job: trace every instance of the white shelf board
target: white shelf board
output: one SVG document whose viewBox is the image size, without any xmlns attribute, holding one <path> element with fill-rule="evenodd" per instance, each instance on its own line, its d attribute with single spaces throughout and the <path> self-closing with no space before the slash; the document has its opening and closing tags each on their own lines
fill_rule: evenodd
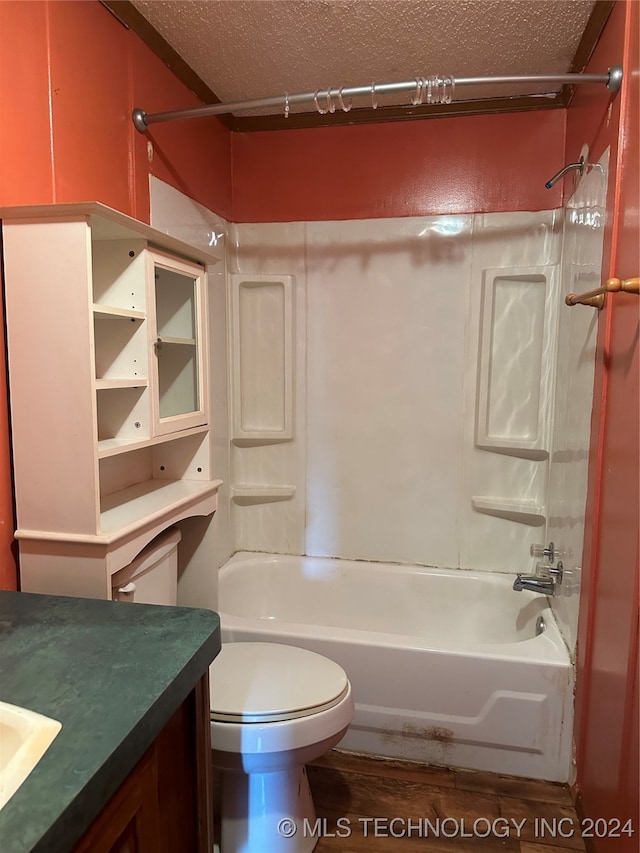
<svg viewBox="0 0 640 853">
<path fill-rule="evenodd" d="M 100 320 L 111 320 L 134 319 L 145 320 L 146 316 L 144 312 L 131 309 L 126 309 L 113 306 L 102 305 L 94 302 L 93 306 L 94 318 Z"/>
<path fill-rule="evenodd" d="M 204 425 L 174 433 L 166 434 L 158 436 L 135 439 L 120 439 L 114 438 L 98 441 L 98 458 L 100 459 L 168 442 L 181 439 L 196 434 L 207 432 L 209 427 Z"/>
<path fill-rule="evenodd" d="M 108 537 L 116 535 L 120 537 L 139 528 L 142 524 L 148 525 L 165 517 L 170 524 L 170 519 L 184 508 L 216 493 L 222 483 L 222 480 L 168 480 L 150 479 L 104 497 L 102 503 L 100 517 L 100 532 Z"/>
<path fill-rule="evenodd" d="M 196 346 L 196 338 L 185 338 L 170 336 L 164 336 L 160 333 L 160 338 L 163 344 L 181 345 L 190 346 Z"/>
<path fill-rule="evenodd" d="M 116 439 L 118 438 L 105 439 L 98 441 L 98 458 L 105 458 L 127 452 L 143 448 L 151 445 L 152 441 L 149 437 L 142 439 Z"/>
<path fill-rule="evenodd" d="M 532 526 L 541 526 L 546 522 L 545 507 L 530 500 L 519 500 L 480 496 L 471 498 L 472 506 L 476 511 Z"/>
<path fill-rule="evenodd" d="M 145 378 L 125 379 L 95 379 L 95 390 L 105 390 L 127 388 L 142 388 L 148 386 L 148 380 Z"/>
<path fill-rule="evenodd" d="M 274 486 L 264 485 L 239 485 L 231 487 L 231 494 L 232 498 L 275 498 L 286 499 L 291 498 L 295 495 L 296 487 L 287 485 Z"/>
</svg>

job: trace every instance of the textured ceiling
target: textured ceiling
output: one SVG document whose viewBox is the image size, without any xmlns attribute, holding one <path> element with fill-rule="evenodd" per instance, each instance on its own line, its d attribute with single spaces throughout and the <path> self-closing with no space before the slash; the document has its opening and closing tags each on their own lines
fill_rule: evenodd
<svg viewBox="0 0 640 853">
<path fill-rule="evenodd" d="M 370 0 L 133 0 L 133 5 L 223 102 L 309 91 L 334 87 L 411 80 L 418 75 L 449 74 L 459 77 L 522 74 L 548 74 L 568 72 L 595 3 L 588 0 Z M 458 87 L 456 99 L 485 98 L 560 91 L 560 85 L 531 85 L 514 87 Z M 401 98 L 379 97 L 380 106 L 409 100 L 407 95 Z M 371 106 L 357 101 L 354 106 Z"/>
</svg>

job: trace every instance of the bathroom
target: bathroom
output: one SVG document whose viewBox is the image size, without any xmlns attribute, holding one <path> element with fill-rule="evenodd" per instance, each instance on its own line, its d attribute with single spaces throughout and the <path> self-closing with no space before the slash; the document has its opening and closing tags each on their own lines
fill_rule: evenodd
<svg viewBox="0 0 640 853">
<path fill-rule="evenodd" d="M 604 310 L 563 304 L 565 293 L 596 288 L 601 278 L 637 276 L 637 262 L 623 213 L 615 234 L 601 226 L 633 204 L 634 154 L 618 131 L 621 120 L 637 123 L 632 90 L 612 98 L 605 87 L 578 87 L 569 106 L 559 108 L 322 128 L 318 116 L 310 129 L 232 130 L 214 118 L 154 125 L 142 135 L 125 122 L 134 106 L 154 112 L 198 105 L 202 100 L 144 43 L 97 2 L 2 4 L 2 33 L 29 31 L 34 50 L 28 61 L 3 34 L 2 78 L 16 80 L 16 91 L 0 105 L 3 160 L 1 205 L 99 201 L 192 244 L 204 240 L 225 261 L 209 268 L 213 477 L 222 479 L 216 514 L 181 521 L 179 604 L 220 609 L 217 571 L 236 551 L 335 558 L 370 564 L 364 587 L 372 600 L 378 563 L 427 567 L 482 577 L 498 571 L 508 582 L 506 601 L 520 600 L 511 588 L 516 575 L 535 571 L 530 546 L 556 544 L 566 570 L 565 581 L 550 600 L 553 614 L 545 640 L 556 631 L 564 674 L 576 682 L 565 681 L 556 711 L 562 721 L 562 769 L 524 772 L 508 763 L 483 769 L 577 784 L 586 817 L 610 817 L 632 800 L 635 682 L 637 490 L 637 405 L 630 405 L 637 368 L 637 298 L 624 294 L 608 295 Z M 615 3 L 586 71 L 600 72 L 617 63 L 637 67 L 635 4 Z M 4 412 L 3 587 L 17 588 L 7 416 Z M 492 415 L 522 433 L 535 421 L 536 437 L 527 447 L 497 446 L 477 425 L 489 420 Z M 441 740 L 407 737 L 393 757 L 447 765 Z M 573 211 L 563 212 L 577 184 L 575 170 L 546 190 L 544 183 L 564 165 L 578 160 L 586 144 L 588 167 Z M 483 300 L 501 289 L 509 319 L 503 328 L 492 327 Z M 508 400 L 491 398 L 491 388 L 518 346 Z M 272 383 L 243 387 L 238 351 L 252 374 L 271 375 Z M 478 714 L 469 707 L 431 711 L 461 718 Z M 34 129 L 27 140 L 17 130 L 27 109 Z M 268 436 L 259 421 L 266 406 L 267 419 L 283 419 Z M 384 581 L 379 614 L 396 600 Z M 418 672 L 442 670 L 442 664 L 417 661 Z M 250 410 L 248 427 L 238 412 L 238 397 Z M 535 692 L 528 672 L 517 692 Z M 486 607 L 493 607 L 502 593 L 488 592 Z M 509 298 L 518 286 L 526 294 L 522 303 Z M 452 728 L 431 718 L 423 728 Z M 519 705 L 511 719 L 530 721 Z M 270 360 L 275 337 L 282 357 Z M 385 677 L 407 665 L 405 656 Z"/>
</svg>

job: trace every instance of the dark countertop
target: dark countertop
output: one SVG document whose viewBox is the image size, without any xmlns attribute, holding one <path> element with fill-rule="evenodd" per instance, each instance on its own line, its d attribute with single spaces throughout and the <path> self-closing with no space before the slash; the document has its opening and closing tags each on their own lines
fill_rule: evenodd
<svg viewBox="0 0 640 853">
<path fill-rule="evenodd" d="M 0 812 L 0 850 L 5 853 L 68 853 L 105 805 L 203 675 L 220 648 L 219 618 L 213 611 L 0 591 L 0 700 L 30 709 L 62 722 L 62 729 L 33 771 Z"/>
</svg>

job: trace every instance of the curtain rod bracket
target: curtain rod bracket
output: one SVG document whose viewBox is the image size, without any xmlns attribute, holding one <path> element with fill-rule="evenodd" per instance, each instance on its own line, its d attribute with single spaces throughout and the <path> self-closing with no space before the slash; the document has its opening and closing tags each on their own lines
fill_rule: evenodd
<svg viewBox="0 0 640 853">
<path fill-rule="evenodd" d="M 614 65 L 609 68 L 609 80 L 607 84 L 607 87 L 610 92 L 614 93 L 618 92 L 621 87 L 623 78 L 623 67 L 620 65 Z"/>
<path fill-rule="evenodd" d="M 133 123 L 135 127 L 139 132 L 143 133 L 147 130 L 148 126 L 146 120 L 146 112 L 139 108 L 135 108 L 132 113 L 132 117 Z"/>
</svg>

